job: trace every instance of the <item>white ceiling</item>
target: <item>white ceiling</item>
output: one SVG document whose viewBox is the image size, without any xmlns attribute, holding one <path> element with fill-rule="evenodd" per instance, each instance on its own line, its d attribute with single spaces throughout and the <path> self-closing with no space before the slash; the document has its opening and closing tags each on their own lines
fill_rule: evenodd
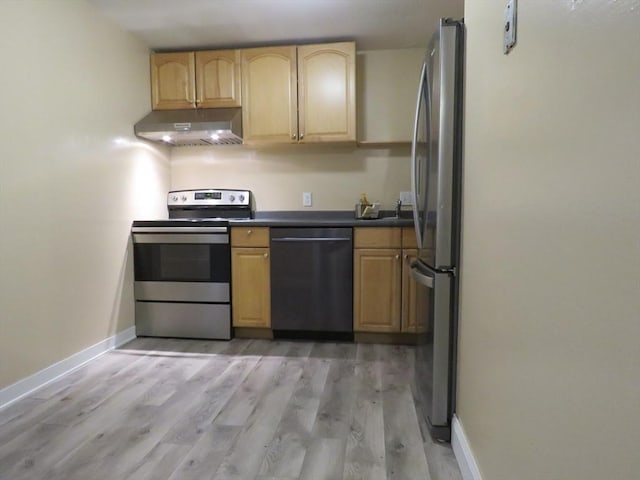
<svg viewBox="0 0 640 480">
<path fill-rule="evenodd" d="M 420 47 L 426 45 L 440 17 L 462 18 L 464 0 L 87 0 L 116 24 L 138 36 L 153 50 L 240 47 L 280 43 L 313 42 L 356 39 L 358 50 Z"/>
</svg>

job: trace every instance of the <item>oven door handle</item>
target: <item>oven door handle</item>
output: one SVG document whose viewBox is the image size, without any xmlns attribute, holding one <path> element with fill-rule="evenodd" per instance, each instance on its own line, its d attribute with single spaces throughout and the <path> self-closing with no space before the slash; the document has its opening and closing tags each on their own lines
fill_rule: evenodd
<svg viewBox="0 0 640 480">
<path fill-rule="evenodd" d="M 167 234 L 145 233 L 133 233 L 133 243 L 142 244 L 229 244 L 229 236 L 225 234 L 188 233 L 171 233 Z"/>
<path fill-rule="evenodd" d="M 132 227 L 132 233 L 136 234 L 137 233 L 145 234 L 150 233 L 226 233 L 228 232 L 228 228 L 224 226 L 215 227 L 211 226 L 207 227 L 197 227 L 177 226 L 175 227 Z"/>
</svg>

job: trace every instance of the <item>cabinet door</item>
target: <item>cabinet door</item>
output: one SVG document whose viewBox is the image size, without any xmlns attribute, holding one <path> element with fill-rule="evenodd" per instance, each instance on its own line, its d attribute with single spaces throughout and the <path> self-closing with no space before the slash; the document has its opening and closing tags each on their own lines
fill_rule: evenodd
<svg viewBox="0 0 640 480">
<path fill-rule="evenodd" d="M 356 133 L 355 64 L 355 42 L 351 42 L 298 46 L 299 117 L 299 136 L 301 142 L 346 141 L 355 141 Z"/>
<path fill-rule="evenodd" d="M 298 128 L 297 117 L 296 46 L 247 49 L 241 51 L 242 78 L 243 118 L 243 135 L 245 143 L 297 143 Z"/>
<path fill-rule="evenodd" d="M 361 332 L 399 332 L 401 327 L 401 249 L 354 249 L 354 331 Z"/>
<path fill-rule="evenodd" d="M 218 51 L 197 51 L 195 55 L 196 87 L 196 102 L 198 107 L 205 108 L 216 108 L 237 107 L 241 106 L 240 61 L 240 50 L 220 50 Z"/>
<path fill-rule="evenodd" d="M 270 261 L 268 248 L 232 248 L 232 293 L 233 327 L 257 327 L 270 328 Z"/>
<path fill-rule="evenodd" d="M 151 55 L 151 74 L 152 110 L 195 108 L 195 67 L 194 52 L 178 52 L 176 53 L 160 53 Z"/>
<path fill-rule="evenodd" d="M 417 249 L 405 249 L 403 252 L 402 277 L 402 332 L 413 333 L 420 333 L 424 331 L 424 324 L 428 314 L 428 298 L 424 293 L 424 289 L 420 289 L 410 273 L 410 265 L 417 257 Z"/>
</svg>

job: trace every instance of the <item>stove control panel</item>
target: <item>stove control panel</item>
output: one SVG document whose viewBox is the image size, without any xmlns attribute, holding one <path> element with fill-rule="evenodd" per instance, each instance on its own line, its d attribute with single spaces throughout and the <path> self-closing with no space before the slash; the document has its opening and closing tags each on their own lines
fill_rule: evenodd
<svg viewBox="0 0 640 480">
<path fill-rule="evenodd" d="M 171 191 L 168 193 L 167 204 L 169 207 L 174 206 L 195 206 L 199 205 L 206 206 L 239 206 L 250 207 L 250 191 L 246 190 L 214 189 L 203 189 L 201 190 L 189 190 Z"/>
</svg>

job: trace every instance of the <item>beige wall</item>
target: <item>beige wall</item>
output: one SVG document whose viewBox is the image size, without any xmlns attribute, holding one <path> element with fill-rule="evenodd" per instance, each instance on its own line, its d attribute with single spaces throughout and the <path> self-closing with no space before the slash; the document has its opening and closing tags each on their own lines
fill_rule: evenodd
<svg viewBox="0 0 640 480">
<path fill-rule="evenodd" d="M 351 147 L 338 147 L 295 145 L 293 146 L 257 150 L 246 147 L 189 147 L 173 148 L 171 156 L 171 184 L 173 189 L 213 187 L 222 188 L 245 188 L 253 191 L 257 211 L 272 210 L 302 210 L 302 192 L 313 192 L 313 206 L 304 210 L 352 210 L 362 192 L 366 192 L 370 200 L 383 202 L 382 208 L 393 209 L 400 191 L 410 190 L 409 147 L 370 149 Z"/>
<path fill-rule="evenodd" d="M 80 0 L 42 1 L 3 1 L 0 18 L 2 70 L 0 77 L 0 128 L 3 133 L 0 156 L 0 389 L 133 325 L 131 263 L 127 248 L 131 220 L 136 217 L 160 217 L 166 215 L 164 201 L 169 182 L 169 169 L 167 157 L 153 147 L 138 144 L 132 137 L 132 124 L 149 111 L 148 51 L 143 44 L 97 17 L 92 8 Z"/>
<path fill-rule="evenodd" d="M 640 1 L 552 1 L 518 2 L 518 44 L 506 57 L 501 50 L 504 0 L 466 1 L 467 55 L 463 246 L 460 325 L 458 414 L 485 480 L 601 479 L 620 480 L 638 479 L 640 430 Z"/>
<path fill-rule="evenodd" d="M 426 44 L 424 48 L 359 51 L 357 57 L 357 138 L 359 142 L 410 142 L 413 131 L 419 77 L 426 50 Z"/>
</svg>

